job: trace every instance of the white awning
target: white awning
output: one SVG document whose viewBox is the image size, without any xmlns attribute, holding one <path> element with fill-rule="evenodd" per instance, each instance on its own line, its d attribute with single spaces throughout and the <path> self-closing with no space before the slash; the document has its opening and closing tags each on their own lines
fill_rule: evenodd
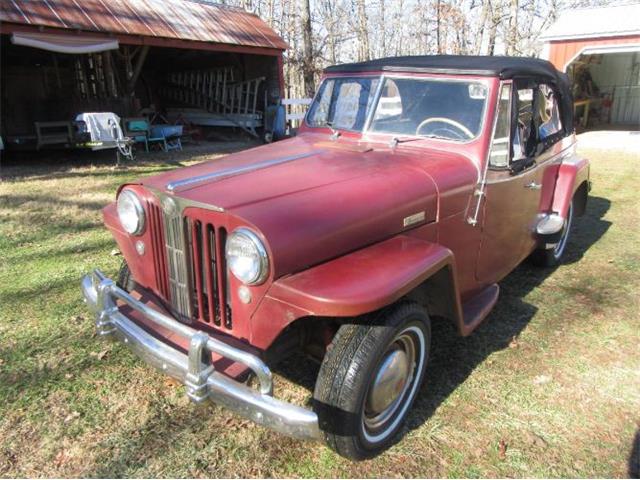
<svg viewBox="0 0 640 480">
<path fill-rule="evenodd" d="M 26 46 L 60 53 L 75 54 L 83 54 L 99 52 L 118 49 L 119 45 L 117 39 L 107 39 L 103 38 L 87 37 L 79 35 L 65 35 L 38 33 L 13 33 L 11 39 L 13 44 Z"/>
</svg>

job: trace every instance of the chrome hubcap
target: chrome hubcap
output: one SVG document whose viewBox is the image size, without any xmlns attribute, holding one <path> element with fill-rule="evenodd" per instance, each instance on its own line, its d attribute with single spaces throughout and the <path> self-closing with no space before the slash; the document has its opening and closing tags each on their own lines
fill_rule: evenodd
<svg viewBox="0 0 640 480">
<path fill-rule="evenodd" d="M 415 364 L 416 352 L 414 340 L 410 334 L 402 333 L 390 345 L 382 359 L 374 376 L 365 401 L 364 422 L 366 428 L 370 431 L 375 431 L 384 425 L 396 412 L 403 402 L 405 395 L 412 381 Z"/>
</svg>

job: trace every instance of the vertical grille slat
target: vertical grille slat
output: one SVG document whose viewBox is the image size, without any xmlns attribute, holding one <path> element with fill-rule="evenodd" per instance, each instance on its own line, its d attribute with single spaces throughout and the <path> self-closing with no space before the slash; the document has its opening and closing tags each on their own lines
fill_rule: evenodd
<svg viewBox="0 0 640 480">
<path fill-rule="evenodd" d="M 193 268 L 196 300 L 197 310 L 197 319 L 203 321 L 205 320 L 205 311 L 203 297 L 203 283 L 202 278 L 203 274 L 202 261 L 202 223 L 197 220 L 190 224 L 192 253 L 193 263 L 192 261 Z"/>
<path fill-rule="evenodd" d="M 218 309 L 217 280 L 216 257 L 215 236 L 215 230 L 212 225 L 207 224 L 205 229 L 203 229 L 204 251 L 205 276 L 206 280 L 209 322 L 219 326 L 220 324 L 220 318 L 217 313 Z"/>
<path fill-rule="evenodd" d="M 218 260 L 216 263 L 217 276 L 218 280 L 218 289 L 217 287 L 220 310 L 221 323 L 228 329 L 232 328 L 229 304 L 229 300 L 227 296 L 227 283 L 224 246 L 226 242 L 226 231 L 220 227 L 217 232 L 218 242 L 216 242 L 216 256 Z"/>
<path fill-rule="evenodd" d="M 169 295 L 165 249 L 164 231 L 161 214 L 159 207 L 149 201 L 148 205 L 149 211 L 151 236 L 156 283 L 160 294 L 167 299 Z"/>
</svg>

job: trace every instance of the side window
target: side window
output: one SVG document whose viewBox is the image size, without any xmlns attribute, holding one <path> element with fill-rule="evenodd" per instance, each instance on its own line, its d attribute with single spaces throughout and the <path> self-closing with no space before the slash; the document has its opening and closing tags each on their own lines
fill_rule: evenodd
<svg viewBox="0 0 640 480">
<path fill-rule="evenodd" d="M 333 81 L 326 81 L 321 85 L 321 90 L 316 101 L 312 106 L 308 118 L 308 122 L 313 126 L 323 126 L 328 121 L 335 82 Z"/>
<path fill-rule="evenodd" d="M 537 118 L 538 130 L 538 135 L 541 142 L 562 130 L 559 109 L 556 97 L 552 88 L 545 84 L 539 86 L 538 96 L 539 95 Z"/>
<path fill-rule="evenodd" d="M 489 162 L 490 167 L 497 168 L 504 168 L 508 166 L 509 162 L 509 150 L 510 116 L 511 84 L 503 84 L 500 93 L 500 99 L 498 103 L 498 107 L 496 125 L 490 151 Z"/>
<path fill-rule="evenodd" d="M 516 161 L 527 157 L 533 155 L 537 141 L 533 124 L 533 89 L 529 88 L 523 88 L 516 91 L 517 121 L 514 131 L 513 146 L 513 153 L 512 160 Z"/>
</svg>

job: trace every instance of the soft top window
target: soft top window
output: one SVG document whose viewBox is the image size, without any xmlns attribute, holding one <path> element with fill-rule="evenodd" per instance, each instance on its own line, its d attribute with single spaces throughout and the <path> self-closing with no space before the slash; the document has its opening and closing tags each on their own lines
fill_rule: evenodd
<svg viewBox="0 0 640 480">
<path fill-rule="evenodd" d="M 562 122 L 561 124 L 559 109 L 555 94 L 552 88 L 549 85 L 543 84 L 539 88 L 539 93 L 538 112 L 540 123 L 538 130 L 540 139 L 544 140 L 557 133 L 562 131 Z"/>
</svg>

